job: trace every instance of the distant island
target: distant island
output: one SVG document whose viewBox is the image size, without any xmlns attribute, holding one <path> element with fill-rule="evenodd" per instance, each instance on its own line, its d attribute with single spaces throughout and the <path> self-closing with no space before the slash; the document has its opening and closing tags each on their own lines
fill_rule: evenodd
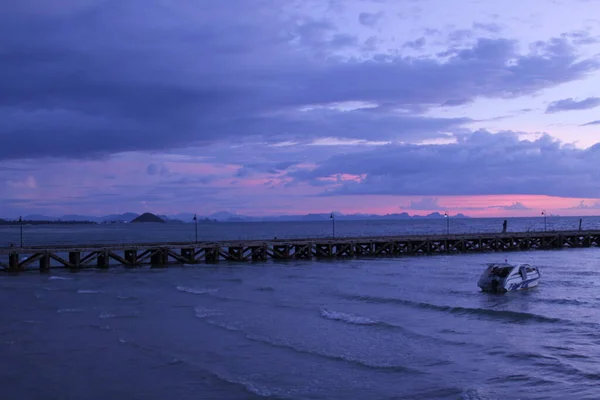
<svg viewBox="0 0 600 400">
<path fill-rule="evenodd" d="M 0 225 L 47 225 L 51 224 L 54 225 L 58 224 L 63 225 L 97 224 L 97 222 L 84 220 L 79 221 L 71 220 L 63 220 L 59 219 L 55 220 L 30 220 L 25 218 L 20 221 L 18 220 L 12 220 L 0 219 Z"/>
<path fill-rule="evenodd" d="M 165 220 L 151 213 L 147 212 L 135 218 L 130 222 L 132 223 L 165 223 Z"/>
<path fill-rule="evenodd" d="M 119 214 L 112 214 L 101 216 L 92 216 L 71 214 L 57 217 L 42 215 L 27 215 L 23 217 L 23 224 L 123 224 L 145 222 L 150 222 L 172 224 L 195 223 L 202 224 L 210 224 L 226 222 L 234 223 L 253 222 L 296 222 L 329 221 L 332 213 L 318 213 L 287 215 L 263 216 L 251 216 L 221 211 L 208 215 L 200 215 L 184 212 L 171 215 L 157 214 L 148 212 L 141 214 L 130 212 Z M 333 212 L 335 219 L 340 221 L 345 220 L 403 220 L 426 219 L 445 219 L 444 215 L 437 212 L 430 213 L 425 215 L 411 215 L 405 212 L 381 215 L 375 214 L 344 214 L 340 212 Z M 19 224 L 18 219 L 11 220 L 0 220 L 0 225 L 6 225 Z M 450 218 L 471 218 L 458 212 L 457 215 L 450 215 Z"/>
</svg>

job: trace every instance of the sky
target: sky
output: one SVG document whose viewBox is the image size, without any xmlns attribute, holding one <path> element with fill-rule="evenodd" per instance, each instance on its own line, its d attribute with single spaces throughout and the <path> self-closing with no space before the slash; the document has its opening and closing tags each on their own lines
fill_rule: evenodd
<svg viewBox="0 0 600 400">
<path fill-rule="evenodd" d="M 230 0 L 221 2 L 209 0 L 4 0 L 0 27 L 0 217 L 39 214 L 58 216 L 66 214 L 100 215 L 128 212 L 167 214 L 190 212 L 205 215 L 221 211 L 256 216 L 334 212 L 349 213 L 462 213 L 473 217 L 563 215 L 600 215 L 600 0 Z"/>
</svg>

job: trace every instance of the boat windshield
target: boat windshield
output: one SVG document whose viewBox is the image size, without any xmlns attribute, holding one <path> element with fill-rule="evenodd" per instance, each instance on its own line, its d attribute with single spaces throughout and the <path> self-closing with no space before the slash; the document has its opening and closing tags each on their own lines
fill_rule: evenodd
<svg viewBox="0 0 600 400">
<path fill-rule="evenodd" d="M 497 276 L 503 278 L 507 277 L 509 275 L 513 268 L 513 266 L 493 266 L 490 271 L 490 275 Z"/>
</svg>

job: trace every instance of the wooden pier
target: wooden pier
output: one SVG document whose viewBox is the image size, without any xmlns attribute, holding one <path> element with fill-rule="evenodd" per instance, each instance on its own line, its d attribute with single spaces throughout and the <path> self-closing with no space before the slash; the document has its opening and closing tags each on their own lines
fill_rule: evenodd
<svg viewBox="0 0 600 400">
<path fill-rule="evenodd" d="M 390 257 L 449 254 L 537 250 L 571 248 L 600 247 L 600 231 L 561 231 L 557 232 L 534 232 L 414 236 L 299 239 L 295 240 L 237 241 L 191 243 L 153 243 L 46 246 L 18 247 L 0 247 L 0 268 L 7 271 L 19 271 L 37 268 L 43 271 L 58 267 L 75 269 L 88 267 L 105 268 L 118 265 L 131 267 L 144 265 L 163 266 L 178 264 L 213 264 L 222 261 L 245 262 L 262 262 L 270 260 L 296 260 Z"/>
</svg>

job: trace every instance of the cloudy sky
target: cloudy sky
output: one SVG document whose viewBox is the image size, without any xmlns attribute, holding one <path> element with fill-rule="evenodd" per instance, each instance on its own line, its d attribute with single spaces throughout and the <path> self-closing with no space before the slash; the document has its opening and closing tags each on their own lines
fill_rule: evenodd
<svg viewBox="0 0 600 400">
<path fill-rule="evenodd" d="M 195 212 L 204 215 L 223 210 L 248 215 L 293 214 L 328 211 L 421 214 L 446 211 L 474 216 L 538 216 L 542 210 L 559 215 L 600 214 L 600 1 L 590 0 L 125 0 L 4 0 L 0 27 L 0 216 L 9 217 L 34 213 L 98 215 L 131 211 L 160 213 Z"/>
</svg>

